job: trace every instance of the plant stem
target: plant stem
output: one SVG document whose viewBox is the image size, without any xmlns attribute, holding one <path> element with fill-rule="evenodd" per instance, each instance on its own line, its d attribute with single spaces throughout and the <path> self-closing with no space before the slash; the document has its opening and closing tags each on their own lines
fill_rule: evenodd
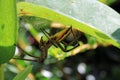
<svg viewBox="0 0 120 80">
<path fill-rule="evenodd" d="M 4 65 L 2 64 L 0 64 L 0 80 L 4 80 Z"/>
</svg>

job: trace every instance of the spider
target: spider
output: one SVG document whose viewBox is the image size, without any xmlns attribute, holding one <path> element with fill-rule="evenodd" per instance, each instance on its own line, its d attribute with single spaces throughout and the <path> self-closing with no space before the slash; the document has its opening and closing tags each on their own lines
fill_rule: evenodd
<svg viewBox="0 0 120 80">
<path fill-rule="evenodd" d="M 27 52 L 24 53 L 32 57 L 36 58 L 36 60 L 25 59 L 21 59 L 24 60 L 37 62 L 41 63 L 39 62 L 44 62 L 45 58 L 46 59 L 49 47 L 50 48 L 53 44 L 56 48 L 60 48 L 62 51 L 67 52 L 68 52 L 74 49 L 79 46 L 79 41 L 78 41 L 83 35 L 84 37 L 84 33 L 81 32 L 76 29 L 73 29 L 71 25 L 70 27 L 63 30 L 51 36 L 50 35 L 49 33 L 42 28 L 40 28 L 40 29 L 48 39 L 49 40 L 44 41 L 43 38 L 44 37 L 41 37 L 39 47 L 42 53 L 42 56 L 39 57 L 31 55 L 32 54 L 28 54 Z M 74 46 L 72 48 L 68 49 L 68 46 Z"/>
</svg>

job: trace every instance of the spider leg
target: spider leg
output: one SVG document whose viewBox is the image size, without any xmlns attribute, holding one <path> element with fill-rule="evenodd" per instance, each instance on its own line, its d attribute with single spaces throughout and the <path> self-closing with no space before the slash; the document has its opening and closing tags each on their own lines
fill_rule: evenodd
<svg viewBox="0 0 120 80">
<path fill-rule="evenodd" d="M 38 60 L 26 59 L 18 58 L 14 58 L 12 59 L 23 60 L 29 61 L 38 62 Z"/>
<path fill-rule="evenodd" d="M 36 58 L 36 60 L 28 59 L 20 58 L 16 58 L 14 57 L 13 59 L 23 60 L 30 61 L 38 62 L 42 62 L 43 61 L 39 59 L 42 57 L 35 56 L 30 54 L 23 50 L 20 46 L 16 45 L 19 49 L 21 49 L 22 52 L 27 55 L 31 57 Z"/>
<path fill-rule="evenodd" d="M 51 38 L 49 37 L 50 35 L 47 31 L 42 28 L 40 28 L 40 29 L 48 39 L 56 48 L 57 46 L 54 41 L 54 40 L 56 37 Z"/>
<path fill-rule="evenodd" d="M 59 47 L 58 46 L 64 51 L 65 51 L 61 44 L 58 43 L 60 42 L 55 41 L 53 36 L 52 40 L 48 35 L 49 33 L 41 28 L 40 29 L 45 35 L 48 39 L 48 41 L 50 41 L 55 47 Z M 43 43 L 40 45 L 44 44 L 42 38 L 41 39 L 40 43 Z M 55 45 L 55 43 L 56 43 L 56 44 Z M 44 52 L 45 52 L 45 51 L 44 50 Z"/>
<path fill-rule="evenodd" d="M 32 55 L 23 50 L 20 46 L 17 45 L 17 47 L 21 50 L 22 50 L 23 53 L 31 57 L 38 58 L 39 58 L 39 57 Z"/>
<path fill-rule="evenodd" d="M 72 29 L 72 27 L 71 25 L 70 31 L 66 36 L 66 38 L 70 36 L 72 33 L 73 39 L 74 40 L 69 43 L 63 41 L 65 40 L 62 40 L 61 43 L 64 44 L 64 49 L 63 46 L 60 44 L 57 45 L 62 49 L 60 50 L 63 50 L 64 52 L 68 52 L 74 49 L 80 45 L 78 39 L 80 37 L 76 37 L 75 34 Z M 68 46 L 73 44 L 76 40 L 77 45 L 76 43 L 74 46 L 74 47 L 67 50 L 67 48 Z"/>
<path fill-rule="evenodd" d="M 70 51 L 65 48 L 67 47 L 64 47 L 59 43 L 57 44 L 60 49 L 65 52 L 69 52 Z"/>
<path fill-rule="evenodd" d="M 43 37 L 41 37 L 40 44 L 39 46 L 42 53 L 42 56 L 38 59 L 41 59 L 43 62 L 45 58 L 46 59 L 48 53 L 47 52 L 49 47 L 47 45 L 45 41 L 43 41 Z"/>
<path fill-rule="evenodd" d="M 68 52 L 74 49 L 79 46 L 79 44 L 75 46 L 74 47 L 67 50 L 67 46 L 65 45 L 64 47 L 59 43 L 57 44 L 60 49 L 65 52 Z"/>
<path fill-rule="evenodd" d="M 52 36 L 43 28 L 40 28 L 41 32 L 43 32 L 47 38 L 51 38 L 48 36 Z"/>
<path fill-rule="evenodd" d="M 74 39 L 72 42 L 69 43 L 71 44 L 76 41 L 78 46 L 79 46 L 79 43 L 78 38 L 80 37 L 76 37 L 76 34 L 75 36 L 76 32 L 75 34 L 72 29 L 70 29 L 73 35 Z"/>
</svg>

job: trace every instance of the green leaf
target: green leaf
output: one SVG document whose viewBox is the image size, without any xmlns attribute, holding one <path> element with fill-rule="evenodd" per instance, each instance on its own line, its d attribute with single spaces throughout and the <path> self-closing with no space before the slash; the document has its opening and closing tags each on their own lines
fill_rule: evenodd
<svg viewBox="0 0 120 80">
<path fill-rule="evenodd" d="M 40 31 L 40 27 L 46 27 L 46 29 L 49 25 L 50 27 L 51 21 L 48 20 L 43 18 L 32 16 L 21 16 L 20 19 L 22 19 L 23 22 L 27 23 L 32 24 L 32 25 L 35 29 L 36 31 Z M 23 31 L 22 29 L 21 33 Z M 21 28 L 21 27 L 20 26 L 20 28 Z"/>
<path fill-rule="evenodd" d="M 12 1 L 6 0 L 0 0 L 0 64 L 7 62 L 12 58 L 15 52 L 15 45 L 14 45 L 16 42 L 16 36 L 18 31 L 17 24 L 17 16 L 16 11 L 17 13 L 16 8 L 16 0 L 10 0 Z"/>
<path fill-rule="evenodd" d="M 4 64 L 0 65 L 0 80 L 4 80 L 4 65 L 2 65 Z"/>
<path fill-rule="evenodd" d="M 117 1 L 118 0 L 98 0 L 101 2 L 105 4 L 109 5 Z"/>
<path fill-rule="evenodd" d="M 112 9 L 109 7 L 101 3 L 96 0 L 73 0 L 75 1 L 67 0 L 38 0 L 40 1 L 35 3 L 39 4 L 38 3 L 41 5 L 36 5 L 31 3 L 23 2 L 18 3 L 18 14 L 21 15 L 34 16 L 44 18 L 49 20 L 56 21 L 62 23 L 66 25 L 71 25 L 75 28 L 86 33 L 91 35 L 97 38 L 100 42 L 104 44 L 105 43 L 109 43 L 114 45 L 120 47 L 119 42 L 120 44 L 120 37 L 118 36 L 120 32 L 120 15 Z M 34 1 L 33 2 L 34 4 Z"/>
<path fill-rule="evenodd" d="M 30 72 L 32 70 L 32 66 L 28 66 L 27 68 L 18 74 L 17 75 L 13 80 L 25 80 L 27 76 Z"/>
</svg>

